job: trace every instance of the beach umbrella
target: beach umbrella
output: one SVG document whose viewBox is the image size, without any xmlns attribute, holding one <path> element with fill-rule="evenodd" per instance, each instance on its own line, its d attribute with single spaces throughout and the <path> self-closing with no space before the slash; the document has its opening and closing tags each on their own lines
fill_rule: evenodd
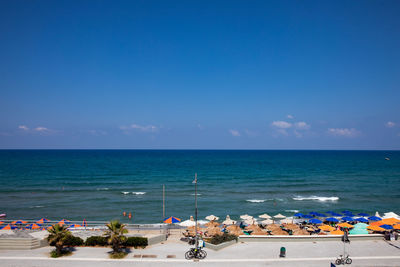
<svg viewBox="0 0 400 267">
<path fill-rule="evenodd" d="M 355 221 L 366 223 L 368 222 L 368 220 L 362 217 L 358 218 L 356 218 Z"/>
<path fill-rule="evenodd" d="M 254 217 L 247 214 L 244 215 L 241 215 L 240 218 L 244 220 L 251 218 L 252 218 Z"/>
<path fill-rule="evenodd" d="M 317 216 L 318 212 L 309 212 L 310 216 L 311 215 Z"/>
<path fill-rule="evenodd" d="M 274 216 L 273 217 L 277 219 L 283 219 L 287 217 L 283 215 L 279 213 L 280 214 L 278 214 Z"/>
<path fill-rule="evenodd" d="M 293 223 L 293 219 L 285 218 L 287 219 L 283 219 L 279 222 L 282 224 L 292 224 Z"/>
<path fill-rule="evenodd" d="M 177 223 L 181 221 L 181 219 L 171 216 L 171 217 L 164 219 L 164 221 L 162 222 L 169 224 Z"/>
<path fill-rule="evenodd" d="M 260 214 L 259 218 L 268 219 L 272 218 L 271 217 L 271 216 L 265 213 L 261 215 Z"/>
<path fill-rule="evenodd" d="M 367 218 L 369 219 L 367 220 L 374 221 L 378 221 L 383 220 L 379 217 L 377 216 L 372 216 Z"/>
<path fill-rule="evenodd" d="M 342 235 L 345 233 L 343 231 L 339 230 L 334 230 L 336 231 L 331 231 L 330 234 L 333 235 Z"/>
<path fill-rule="evenodd" d="M 310 218 L 309 223 L 315 224 L 319 224 L 323 222 L 322 221 L 318 219 L 317 219 L 313 218 L 315 219 L 311 219 Z"/>
<path fill-rule="evenodd" d="M 64 219 L 59 222 L 58 223 L 59 225 L 70 224 L 72 223 L 68 220 Z"/>
<path fill-rule="evenodd" d="M 329 218 L 324 219 L 329 222 L 331 222 L 338 223 L 339 221 L 339 220 L 333 217 L 329 217 Z"/>
<path fill-rule="evenodd" d="M 400 224 L 397 224 L 393 226 L 393 229 L 400 230 Z"/>
<path fill-rule="evenodd" d="M 0 225 L 4 223 L 5 222 L 0 221 Z"/>
<path fill-rule="evenodd" d="M 314 218 L 310 215 L 303 215 L 302 218 L 309 219 L 311 219 Z"/>
<path fill-rule="evenodd" d="M 206 223 L 205 226 L 208 227 L 214 226 L 215 227 L 220 225 L 218 222 L 214 221 L 210 221 Z"/>
<path fill-rule="evenodd" d="M 186 220 L 178 224 L 181 226 L 185 226 L 187 227 L 191 226 L 195 226 L 196 223 L 194 221 L 190 220 Z"/>
<path fill-rule="evenodd" d="M 371 225 L 366 228 L 373 231 L 377 231 L 381 232 L 386 230 L 385 229 L 380 227 L 380 226 L 375 225 Z"/>
<path fill-rule="evenodd" d="M 381 217 L 378 212 L 379 211 L 376 211 L 375 216 L 377 217 Z"/>
<path fill-rule="evenodd" d="M 15 221 L 14 221 L 10 224 L 15 224 L 13 225 L 18 224 L 25 224 L 29 222 L 21 220 L 17 220 Z"/>
<path fill-rule="evenodd" d="M 10 230 L 18 228 L 17 227 L 13 225 L 9 224 L 6 225 L 0 228 L 2 230 Z"/>
<path fill-rule="evenodd" d="M 369 226 L 368 224 L 361 222 L 360 222 L 356 224 L 355 223 L 354 228 L 365 228 Z"/>
<path fill-rule="evenodd" d="M 358 213 L 358 216 L 361 216 L 366 217 L 371 216 L 369 214 L 365 213 Z"/>
<path fill-rule="evenodd" d="M 345 216 L 347 217 L 342 217 L 343 222 L 344 221 L 351 222 L 355 221 L 353 220 L 355 219 L 349 216 Z"/>
<path fill-rule="evenodd" d="M 236 221 L 232 220 L 229 215 L 227 215 L 225 221 L 222 222 L 222 223 L 227 225 L 231 225 L 236 223 Z"/>
<path fill-rule="evenodd" d="M 381 221 L 383 224 L 392 225 L 400 223 L 400 220 L 395 218 L 385 218 L 387 219 L 382 219 Z"/>
<path fill-rule="evenodd" d="M 305 215 L 301 213 L 300 213 L 295 213 L 294 216 L 297 217 L 301 217 Z"/>
<path fill-rule="evenodd" d="M 36 223 L 41 224 L 46 223 L 44 222 L 49 222 L 49 220 L 45 218 L 43 218 L 37 221 L 36 222 Z"/>
<path fill-rule="evenodd" d="M 31 224 L 26 226 L 25 228 L 28 229 L 40 229 L 41 227 L 42 226 L 34 223 Z"/>
<path fill-rule="evenodd" d="M 318 228 L 324 231 L 333 231 L 336 229 L 334 227 L 327 225 L 321 225 L 323 226 L 319 226 Z"/>
<path fill-rule="evenodd" d="M 371 226 L 379 226 L 385 224 L 380 221 L 375 221 L 368 224 Z"/>
<path fill-rule="evenodd" d="M 354 214 L 350 212 L 345 212 L 347 213 L 343 213 L 344 215 L 350 217 L 354 217 L 355 215 Z"/>
<path fill-rule="evenodd" d="M 253 218 L 249 218 L 245 220 L 244 223 L 250 225 L 252 225 L 256 223 L 256 222 Z"/>
<path fill-rule="evenodd" d="M 346 222 L 345 223 L 341 223 L 337 225 L 340 227 L 345 228 L 353 228 L 354 226 L 349 224 Z"/>
<path fill-rule="evenodd" d="M 339 217 L 340 217 L 342 216 L 343 215 L 335 212 L 329 212 L 332 216 Z M 327 211 L 327 213 L 328 213 L 328 212 Z"/>
<path fill-rule="evenodd" d="M 385 229 L 388 230 L 392 230 L 393 228 L 393 226 L 392 225 L 384 224 L 382 225 L 380 225 L 380 227 Z"/>
<path fill-rule="evenodd" d="M 315 216 L 320 217 L 327 217 L 325 214 L 321 213 L 317 213 L 317 215 Z"/>
<path fill-rule="evenodd" d="M 364 234 L 368 234 L 368 231 L 364 228 L 355 228 L 349 231 L 350 236 L 351 235 L 357 235 Z"/>
<path fill-rule="evenodd" d="M 86 219 L 83 219 L 83 227 L 87 227 L 87 223 Z"/>
<path fill-rule="evenodd" d="M 266 219 L 262 221 L 261 220 L 261 224 L 273 224 L 274 221 L 270 219 Z"/>
<path fill-rule="evenodd" d="M 384 218 L 396 218 L 400 219 L 400 216 L 397 214 L 393 212 L 387 212 L 389 213 L 384 213 Z"/>
<path fill-rule="evenodd" d="M 210 216 L 205 217 L 205 219 L 210 221 L 214 221 L 219 219 L 219 217 L 212 215 L 208 215 Z"/>
<path fill-rule="evenodd" d="M 81 225 L 77 224 L 72 224 L 67 228 L 72 228 L 83 227 Z"/>
</svg>

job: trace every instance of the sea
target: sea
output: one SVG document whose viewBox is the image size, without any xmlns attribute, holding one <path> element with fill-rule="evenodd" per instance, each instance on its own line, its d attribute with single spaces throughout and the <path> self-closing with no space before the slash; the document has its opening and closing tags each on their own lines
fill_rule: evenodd
<svg viewBox="0 0 400 267">
<path fill-rule="evenodd" d="M 118 219 L 126 223 L 160 223 L 163 219 L 163 186 L 165 186 L 165 217 L 174 216 L 185 220 L 195 213 L 195 188 L 194 177 L 197 172 L 197 191 L 198 213 L 200 219 L 212 214 L 222 218 L 229 214 L 233 220 L 243 214 L 257 216 L 264 213 L 271 215 L 282 214 L 290 217 L 296 212 L 306 213 L 313 211 L 321 212 L 350 210 L 354 213 L 365 212 L 373 215 L 377 210 L 380 214 L 391 211 L 400 214 L 400 151 L 366 151 L 262 150 L 0 150 L 0 213 L 7 213 L 7 219 L 38 219 L 43 217 L 53 220 L 69 219 L 74 220 L 107 221 L 113 219 Z M 132 219 L 123 216 L 123 212 L 132 213 Z"/>
</svg>

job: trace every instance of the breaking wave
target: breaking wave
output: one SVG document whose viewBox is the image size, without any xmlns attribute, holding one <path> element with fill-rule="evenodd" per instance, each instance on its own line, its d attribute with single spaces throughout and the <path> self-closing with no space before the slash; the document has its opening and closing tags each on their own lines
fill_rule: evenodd
<svg viewBox="0 0 400 267">
<path fill-rule="evenodd" d="M 248 200 L 245 200 L 252 203 L 261 203 L 266 201 L 266 200 L 252 199 Z"/>
<path fill-rule="evenodd" d="M 314 200 L 323 202 L 328 201 L 338 201 L 339 199 L 339 197 L 334 196 L 330 197 L 326 197 L 316 196 L 305 197 L 297 196 L 298 197 L 293 197 L 293 200 L 301 201 L 304 200 Z"/>
</svg>

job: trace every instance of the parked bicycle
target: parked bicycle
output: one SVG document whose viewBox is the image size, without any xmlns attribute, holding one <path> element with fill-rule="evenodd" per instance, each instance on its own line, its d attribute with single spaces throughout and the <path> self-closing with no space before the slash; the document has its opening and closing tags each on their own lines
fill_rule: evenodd
<svg viewBox="0 0 400 267">
<path fill-rule="evenodd" d="M 341 255 L 336 259 L 335 264 L 337 265 L 341 265 L 350 264 L 352 263 L 352 259 L 348 256 L 350 255 L 344 255 L 346 256 Z"/>
<path fill-rule="evenodd" d="M 206 258 L 207 254 L 200 246 L 198 249 L 194 248 L 192 248 L 188 251 L 185 253 L 185 257 L 187 260 L 196 259 L 202 259 Z"/>
</svg>

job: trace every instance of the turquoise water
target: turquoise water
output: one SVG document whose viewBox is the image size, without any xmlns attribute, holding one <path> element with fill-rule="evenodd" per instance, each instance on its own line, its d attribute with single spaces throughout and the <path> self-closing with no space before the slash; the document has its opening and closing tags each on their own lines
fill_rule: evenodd
<svg viewBox="0 0 400 267">
<path fill-rule="evenodd" d="M 9 219 L 19 218 L 34 219 L 44 217 L 51 219 L 92 220 L 108 220 L 116 218 L 129 222 L 122 215 L 122 211 L 133 212 L 133 223 L 158 223 L 162 218 L 162 184 L 166 185 L 166 215 L 179 217 L 185 219 L 194 214 L 194 172 L 198 173 L 198 201 L 200 218 L 212 214 L 223 217 L 228 213 L 234 218 L 242 214 L 258 215 L 262 213 L 292 215 L 294 211 L 306 212 L 313 211 L 335 211 L 350 210 L 354 212 L 367 212 L 371 213 L 393 211 L 400 214 L 400 151 L 265 151 L 159 150 L 0 150 L 0 213 L 7 213 Z"/>
</svg>

